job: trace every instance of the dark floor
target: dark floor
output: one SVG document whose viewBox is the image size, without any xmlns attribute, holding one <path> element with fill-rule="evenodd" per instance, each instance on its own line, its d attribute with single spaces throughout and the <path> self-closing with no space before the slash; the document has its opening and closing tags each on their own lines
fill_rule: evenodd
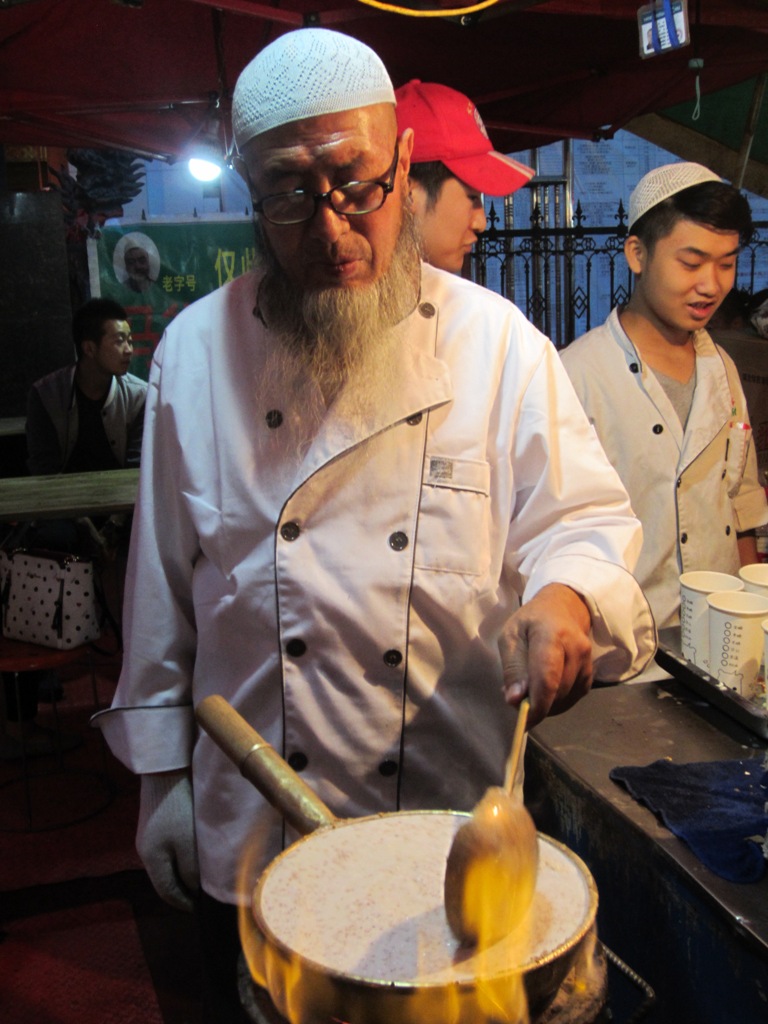
<svg viewBox="0 0 768 1024">
<path fill-rule="evenodd" d="M 132 907 L 146 965 L 150 973 L 163 1024 L 203 1024 L 198 987 L 199 970 L 196 938 L 191 918 L 166 906 L 156 895 L 143 871 L 137 870 L 123 872 L 98 878 L 85 878 L 71 882 L 2 894 L 4 927 L 8 927 L 15 919 L 52 914 L 61 910 L 117 900 L 127 901 Z M 52 1021 L 76 1024 L 68 1015 L 65 1006 L 53 1005 L 50 999 L 47 1004 Z M 108 1024 L 103 1021 L 83 1021 L 80 1017 L 77 1024 Z M 31 1019 L 28 1024 L 43 1024 Z M 49 991 L 56 991 L 52 984 Z"/>
<path fill-rule="evenodd" d="M 27 811 L 19 760 L 0 762 L 0 989 L 3 973 L 2 942 L 17 920 L 43 919 L 60 911 L 118 900 L 129 904 L 133 913 L 133 935 L 138 934 L 145 964 L 163 1020 L 151 1024 L 202 1024 L 196 928 L 193 918 L 166 905 L 155 893 L 135 852 L 134 837 L 138 811 L 138 780 L 125 770 L 104 747 L 100 733 L 88 725 L 94 702 L 90 667 L 95 671 L 98 706 L 109 704 L 119 674 L 120 655 L 91 653 L 91 657 L 59 671 L 64 695 L 57 707 L 61 728 L 82 735 L 82 746 L 63 755 L 61 763 L 53 755 L 30 760 L 33 831 L 27 830 Z M 67 1005 L 52 1005 L 53 996 L 44 1004 L 55 1024 L 113 1024 L 109 1022 L 72 1017 Z M 38 718 L 40 724 L 53 725 L 53 706 L 41 702 Z M 23 1024 L 47 1024 L 39 1020 L 26 1020 L 23 1013 L 10 1018 Z M 109 791 L 105 790 L 103 775 L 107 772 Z M 58 991 L 48 978 L 49 993 Z M 57 827 L 47 827 L 51 821 L 62 823 Z M 86 814 L 85 820 L 71 821 Z M 5 1008 L 0 1014 L 7 1021 Z"/>
</svg>

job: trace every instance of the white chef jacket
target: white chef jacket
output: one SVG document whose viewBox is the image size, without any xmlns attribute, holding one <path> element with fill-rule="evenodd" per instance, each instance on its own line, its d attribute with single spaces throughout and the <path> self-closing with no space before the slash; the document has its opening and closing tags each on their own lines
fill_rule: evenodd
<svg viewBox="0 0 768 1024">
<path fill-rule="evenodd" d="M 169 325 L 152 365 L 139 492 L 127 575 L 124 667 L 112 708 L 98 719 L 115 754 L 136 773 L 159 772 L 191 765 L 203 889 L 219 900 L 234 902 L 236 867 L 248 840 L 257 846 L 256 863 L 268 861 L 286 840 L 281 819 L 194 723 L 193 706 L 204 696 L 219 692 L 287 758 L 336 815 L 343 816 L 426 807 L 467 809 L 502 776 L 516 715 L 502 700 L 498 633 L 519 602 L 558 580 L 583 594 L 592 612 L 596 671 L 601 678 L 618 680 L 639 671 L 651 656 L 656 638 L 651 614 L 631 571 L 641 546 L 641 532 L 617 475 L 605 458 L 551 345 L 509 301 L 453 276 L 424 266 L 420 303 L 407 320 L 397 386 L 383 385 L 365 426 L 355 430 L 343 416 L 343 392 L 308 445 L 302 443 L 302 407 L 271 385 L 264 369 L 273 341 L 255 310 L 256 280 L 245 275 L 185 310 Z"/>
<path fill-rule="evenodd" d="M 736 574 L 740 565 L 736 534 L 768 522 L 765 493 L 758 483 L 755 451 L 750 432 L 730 424 L 749 424 L 746 402 L 734 362 L 702 329 L 695 333 L 696 384 L 685 429 L 655 373 L 645 364 L 621 325 L 618 308 L 613 310 L 605 323 L 574 342 L 561 353 L 563 363 L 608 455 L 628 490 L 633 508 L 643 525 L 644 545 L 635 573 L 649 600 L 658 629 L 679 624 L 679 573 L 704 569 Z M 668 674 L 654 665 L 641 678 L 659 678 Z"/>
</svg>

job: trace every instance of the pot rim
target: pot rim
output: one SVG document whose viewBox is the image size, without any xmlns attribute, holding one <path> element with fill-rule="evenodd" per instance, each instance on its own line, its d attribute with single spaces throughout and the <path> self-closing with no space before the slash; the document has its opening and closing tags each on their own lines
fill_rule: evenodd
<svg viewBox="0 0 768 1024">
<path fill-rule="evenodd" d="M 288 960 L 318 974 L 347 985 L 352 984 L 371 990 L 410 993 L 416 993 L 450 985 L 466 991 L 475 989 L 479 981 L 488 982 L 519 974 L 527 975 L 559 959 L 578 946 L 595 923 L 598 903 L 598 892 L 593 876 L 582 859 L 566 845 L 538 831 L 537 838 L 552 847 L 569 860 L 582 876 L 588 895 L 588 905 L 579 926 L 556 946 L 532 958 L 516 969 L 496 971 L 471 978 L 439 979 L 432 977 L 421 982 L 377 979 L 342 971 L 317 962 L 292 948 L 267 925 L 261 912 L 261 894 L 275 868 L 299 847 L 328 830 L 323 828 L 298 839 L 274 858 L 264 870 L 252 893 L 251 920 L 264 940 Z M 333 831 L 350 826 L 359 826 L 362 822 L 397 816 L 451 815 L 469 819 L 471 813 L 439 809 L 427 809 L 393 812 L 383 812 L 358 818 L 342 819 L 331 827 Z"/>
</svg>

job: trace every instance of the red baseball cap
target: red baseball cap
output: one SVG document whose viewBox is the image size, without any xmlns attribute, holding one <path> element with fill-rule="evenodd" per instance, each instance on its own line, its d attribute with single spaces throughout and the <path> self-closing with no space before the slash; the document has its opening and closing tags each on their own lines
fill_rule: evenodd
<svg viewBox="0 0 768 1024">
<path fill-rule="evenodd" d="M 472 188 L 493 196 L 505 196 L 517 190 L 534 176 L 534 170 L 494 150 L 478 110 L 469 98 L 454 89 L 435 83 L 424 83 L 415 78 L 395 91 L 398 134 L 409 128 L 414 129 L 414 145 L 411 157 L 412 163 L 440 161 L 458 178 Z"/>
</svg>

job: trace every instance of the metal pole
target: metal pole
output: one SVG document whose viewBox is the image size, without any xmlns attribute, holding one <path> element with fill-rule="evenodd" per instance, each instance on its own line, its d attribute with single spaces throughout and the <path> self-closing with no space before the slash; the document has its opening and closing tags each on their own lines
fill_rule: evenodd
<svg viewBox="0 0 768 1024">
<path fill-rule="evenodd" d="M 746 124 L 744 136 L 738 158 L 737 175 L 733 183 L 736 188 L 742 187 L 749 159 L 766 86 L 768 75 L 764 73 L 756 79 L 751 105 Z"/>
<path fill-rule="evenodd" d="M 565 225 L 568 229 L 573 227 L 573 216 L 572 199 L 574 183 L 574 166 L 572 144 L 572 139 L 565 139 L 563 142 L 563 167 L 565 183 Z"/>
</svg>

